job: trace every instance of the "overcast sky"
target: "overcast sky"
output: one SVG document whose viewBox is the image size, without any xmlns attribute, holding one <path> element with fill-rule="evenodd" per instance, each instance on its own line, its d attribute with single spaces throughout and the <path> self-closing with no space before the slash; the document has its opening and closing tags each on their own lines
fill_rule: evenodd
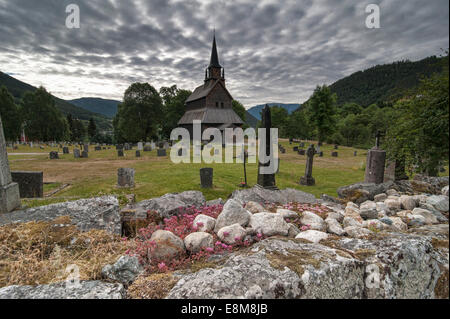
<svg viewBox="0 0 450 319">
<path fill-rule="evenodd" d="M 254 105 L 271 102 L 297 103 L 304 102 L 318 84 L 329 84 L 356 71 L 376 65 L 403 59 L 417 60 L 428 56 L 441 54 L 441 49 L 449 48 L 449 0 L 386 0 L 382 1 L 340 0 L 263 1 L 257 0 L 234 1 L 164 0 L 0 0 L 0 70 L 34 86 L 42 85 L 55 95 L 62 98 L 96 97 L 121 99 L 126 88 L 133 82 L 148 82 L 157 88 L 175 84 L 179 87 L 192 90 L 203 83 L 205 69 L 209 62 L 213 30 L 215 26 L 220 62 L 225 68 L 228 88 L 231 94 L 248 108 Z M 365 7 L 371 3 L 379 4 L 381 11 L 381 29 L 368 29 L 365 25 L 366 16 Z M 66 6 L 72 2 L 80 6 L 81 29 L 66 29 Z"/>
</svg>

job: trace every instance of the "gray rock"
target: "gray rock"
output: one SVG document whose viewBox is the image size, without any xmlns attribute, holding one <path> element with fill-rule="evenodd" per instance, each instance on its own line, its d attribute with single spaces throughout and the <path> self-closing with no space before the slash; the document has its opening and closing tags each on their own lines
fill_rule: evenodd
<svg viewBox="0 0 450 319">
<path fill-rule="evenodd" d="M 328 238 L 328 234 L 324 232 L 313 230 L 306 230 L 308 231 L 301 232 L 294 238 L 299 239 L 304 239 L 309 241 L 313 243 L 318 243 L 322 240 L 324 240 Z"/>
<path fill-rule="evenodd" d="M 343 224 L 344 228 L 352 226 L 357 227 L 363 227 L 363 224 L 357 220 L 351 217 L 347 216 L 343 218 Z"/>
<path fill-rule="evenodd" d="M 373 234 L 373 232 L 365 228 L 354 226 L 351 226 L 343 228 L 349 237 L 358 238 L 364 238 L 369 235 Z"/>
<path fill-rule="evenodd" d="M 198 231 L 202 232 L 213 231 L 215 226 L 216 221 L 215 219 L 211 217 L 206 215 L 200 214 L 194 219 L 193 226 L 197 226 L 198 227 Z"/>
<path fill-rule="evenodd" d="M 205 205 L 207 206 L 211 206 L 224 205 L 225 203 L 222 198 L 218 198 L 220 199 L 210 200 L 212 201 L 207 201 Z"/>
<path fill-rule="evenodd" d="M 225 243 L 231 245 L 236 243 L 236 239 L 238 238 L 242 240 L 247 234 L 246 230 L 239 224 L 235 224 L 233 225 L 227 226 L 220 229 L 217 234 L 220 240 Z"/>
<path fill-rule="evenodd" d="M 266 211 L 265 210 L 265 208 L 260 204 L 256 202 L 251 201 L 247 203 L 246 202 L 245 209 L 247 209 L 250 213 L 254 214 L 262 212 Z"/>
<path fill-rule="evenodd" d="M 420 215 L 424 217 L 425 219 L 425 223 L 428 224 L 438 224 L 438 220 L 437 219 L 430 211 L 423 209 L 419 208 L 415 208 L 412 212 L 412 215 Z"/>
<path fill-rule="evenodd" d="M 262 234 L 266 236 L 274 236 L 279 235 L 286 236 L 288 235 L 289 227 L 282 216 L 283 215 L 271 213 L 258 213 L 252 215 L 250 219 L 249 226 L 254 229 L 258 233 Z"/>
<path fill-rule="evenodd" d="M 119 203 L 116 197 L 109 196 L 87 199 L 70 202 L 60 203 L 28 209 L 7 214 L 0 214 L 0 225 L 15 223 L 24 223 L 34 221 L 50 221 L 62 216 L 69 216 L 73 224 L 77 226 L 82 231 L 88 231 L 94 229 L 106 230 L 112 233 L 120 235 L 122 227 L 119 209 Z"/>
<path fill-rule="evenodd" d="M 403 221 L 400 217 L 391 217 L 390 219 L 392 222 L 392 226 L 395 230 L 400 231 L 407 231 L 408 229 L 408 225 L 405 223 Z"/>
<path fill-rule="evenodd" d="M 392 181 L 387 183 L 380 184 L 368 183 L 358 183 L 342 187 L 337 190 L 339 198 L 344 199 L 348 199 L 353 201 L 358 204 L 362 203 L 368 200 L 374 200 L 374 196 L 379 194 L 384 193 L 393 185 Z"/>
<path fill-rule="evenodd" d="M 120 282 L 125 285 L 131 284 L 144 270 L 140 264 L 138 258 L 133 256 L 129 256 L 121 256 L 115 264 L 111 265 L 107 265 L 103 267 L 102 271 L 102 275 L 107 278 L 111 280 Z"/>
<path fill-rule="evenodd" d="M 239 224 L 243 227 L 247 226 L 250 220 L 252 214 L 244 208 L 242 206 L 240 202 L 234 199 L 229 199 L 225 204 L 221 213 L 216 220 L 215 230 L 216 234 L 221 228 L 235 224 Z"/>
<path fill-rule="evenodd" d="M 373 219 L 377 219 L 378 218 L 378 214 L 377 207 L 376 203 L 372 201 L 366 201 L 360 205 L 360 216 L 365 220 Z"/>
<path fill-rule="evenodd" d="M 255 186 L 254 188 L 234 191 L 231 196 L 231 198 L 239 200 L 242 203 L 247 203 L 251 201 L 257 202 L 261 204 L 265 204 L 266 202 L 275 203 L 283 205 L 291 202 L 308 203 L 314 204 L 318 202 L 314 195 L 308 193 L 293 189 L 277 190 L 270 190 Z"/>
<path fill-rule="evenodd" d="M 9 286 L 0 289 L 0 299 L 70 299 L 125 299 L 126 291 L 122 284 L 117 283 L 113 284 L 99 281 L 80 281 L 80 287 L 70 287 L 66 289 L 66 282 L 47 285 L 29 286 Z"/>
<path fill-rule="evenodd" d="M 155 259 L 158 261 L 164 261 L 179 257 L 185 255 L 185 246 L 183 240 L 171 232 L 163 230 L 157 230 L 151 235 L 150 241 L 156 242 L 156 248 L 152 251 L 149 250 L 148 255 L 148 259 Z"/>
<path fill-rule="evenodd" d="M 405 209 L 406 210 L 413 210 L 415 207 L 416 209 L 417 204 L 416 200 L 412 197 L 407 195 L 402 195 L 399 200 L 401 204 L 401 208 Z"/>
<path fill-rule="evenodd" d="M 300 216 L 295 212 L 290 210 L 278 208 L 276 213 L 282 216 L 282 218 L 287 219 L 297 218 Z"/>
<path fill-rule="evenodd" d="M 340 223 L 342 223 L 344 218 L 344 214 L 340 212 L 332 211 L 327 214 L 327 218 L 331 218 L 336 220 Z"/>
<path fill-rule="evenodd" d="M 436 217 L 439 222 L 447 222 L 448 220 L 442 213 L 433 206 L 426 202 L 424 203 L 420 203 L 419 208 L 424 209 L 429 211 Z"/>
<path fill-rule="evenodd" d="M 448 212 L 449 210 L 449 197 L 444 195 L 433 195 L 427 198 L 427 203 L 431 205 L 438 210 L 442 212 Z"/>
<path fill-rule="evenodd" d="M 392 219 L 391 219 L 387 217 L 383 218 L 381 218 L 380 221 L 385 224 L 390 226 L 390 225 L 394 224 L 393 223 Z"/>
<path fill-rule="evenodd" d="M 192 253 L 196 253 L 201 251 L 204 248 L 213 248 L 214 246 L 214 242 L 213 237 L 211 234 L 204 232 L 194 232 L 185 237 L 184 242 L 186 249 Z"/>
<path fill-rule="evenodd" d="M 336 219 L 328 217 L 325 221 L 327 225 L 327 232 L 339 236 L 343 236 L 345 233 L 344 229 L 342 227 L 338 221 Z"/>
<path fill-rule="evenodd" d="M 443 188 L 442 189 L 442 195 L 449 196 L 449 185 L 448 185 Z"/>
<path fill-rule="evenodd" d="M 383 202 L 387 199 L 387 195 L 384 193 L 379 194 L 374 196 L 374 201 L 377 202 Z"/>
<path fill-rule="evenodd" d="M 288 224 L 289 228 L 288 233 L 288 237 L 293 238 L 295 238 L 300 232 L 300 231 L 297 226 L 291 223 Z"/>
<path fill-rule="evenodd" d="M 203 269 L 195 273 L 180 274 L 180 279 L 167 296 L 168 299 L 240 299 L 244 298 L 283 299 L 405 299 L 434 298 L 438 279 L 445 276 L 445 266 L 449 261 L 438 257 L 429 237 L 398 234 L 394 234 L 375 240 L 344 238 L 335 242 L 332 248 L 319 244 L 310 244 L 294 240 L 270 238 L 257 243 L 246 253 L 236 252 L 228 255 L 219 267 Z M 347 252 L 362 252 L 366 252 L 365 256 L 357 259 Z M 379 273 L 379 281 L 372 282 L 370 273 Z"/>
<path fill-rule="evenodd" d="M 325 231 L 326 231 L 327 227 L 327 225 L 323 219 L 319 216 L 318 215 L 308 211 L 304 211 L 301 216 L 300 221 L 303 225 L 308 225 L 310 226 L 312 230 Z"/>
<path fill-rule="evenodd" d="M 421 215 L 409 215 L 409 217 L 407 220 L 407 225 L 412 227 L 417 226 L 422 226 L 428 223 L 425 217 Z"/>
<path fill-rule="evenodd" d="M 180 208 L 200 207 L 205 205 L 206 201 L 202 193 L 198 191 L 187 191 L 182 193 L 177 193 L 167 194 L 161 197 L 143 201 L 137 204 L 139 206 L 147 210 L 155 211 L 161 216 L 165 218 L 169 218 L 180 213 Z"/>
<path fill-rule="evenodd" d="M 399 198 L 389 198 L 385 200 L 385 204 L 389 210 L 394 212 L 402 210 L 401 209 L 401 204 Z"/>
</svg>

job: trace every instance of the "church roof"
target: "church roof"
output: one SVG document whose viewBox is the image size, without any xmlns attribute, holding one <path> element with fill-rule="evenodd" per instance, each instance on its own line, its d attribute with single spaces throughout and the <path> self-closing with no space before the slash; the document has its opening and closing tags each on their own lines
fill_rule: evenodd
<svg viewBox="0 0 450 319">
<path fill-rule="evenodd" d="M 222 83 L 220 79 L 213 81 L 208 81 L 204 84 L 196 88 L 192 94 L 190 95 L 186 101 L 186 103 L 192 102 L 202 98 L 205 98 L 219 82 L 225 90 L 228 95 L 229 95 L 231 99 L 233 99 L 231 95 L 226 88 Z"/>
<path fill-rule="evenodd" d="M 202 124 L 217 124 L 222 123 L 238 124 L 244 124 L 241 118 L 236 114 L 232 108 L 219 109 L 211 108 L 204 108 L 200 110 L 191 110 L 186 112 L 183 116 L 178 123 L 178 125 L 188 124 L 192 125 L 194 120 L 198 120 L 202 121 Z"/>
</svg>

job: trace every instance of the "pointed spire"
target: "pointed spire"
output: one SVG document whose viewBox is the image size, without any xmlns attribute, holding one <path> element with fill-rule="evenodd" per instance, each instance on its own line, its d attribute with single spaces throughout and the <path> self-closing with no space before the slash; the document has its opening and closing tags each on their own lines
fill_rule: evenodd
<svg viewBox="0 0 450 319">
<path fill-rule="evenodd" d="M 209 67 L 215 67 L 219 68 L 223 67 L 219 64 L 219 59 L 218 57 L 216 41 L 215 34 L 215 30 L 214 28 L 214 33 L 212 50 L 210 63 Z"/>
</svg>

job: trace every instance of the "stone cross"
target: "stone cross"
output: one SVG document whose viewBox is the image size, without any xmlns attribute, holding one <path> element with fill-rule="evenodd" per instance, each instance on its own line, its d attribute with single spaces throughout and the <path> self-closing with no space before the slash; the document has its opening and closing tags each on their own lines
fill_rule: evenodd
<svg viewBox="0 0 450 319">
<path fill-rule="evenodd" d="M 300 183 L 302 185 L 311 186 L 315 185 L 315 180 L 312 176 L 313 161 L 315 153 L 315 148 L 313 144 L 308 147 L 306 154 L 307 156 L 306 170 L 305 168 L 305 174 L 306 175 L 301 178 Z"/>
<path fill-rule="evenodd" d="M 386 151 L 379 149 L 380 143 L 380 138 L 382 135 L 380 131 L 377 131 L 376 140 L 376 146 L 369 150 L 367 156 L 366 169 L 365 174 L 365 178 L 364 183 L 372 183 L 379 184 L 383 183 L 384 179 L 385 168 L 386 156 Z"/>
<path fill-rule="evenodd" d="M 6 213 L 10 212 L 15 209 L 19 208 L 21 205 L 19 189 L 19 185 L 13 182 L 11 174 L 7 155 L 5 138 L 4 136 L 2 122 L 0 117 L 0 213 Z"/>
</svg>

